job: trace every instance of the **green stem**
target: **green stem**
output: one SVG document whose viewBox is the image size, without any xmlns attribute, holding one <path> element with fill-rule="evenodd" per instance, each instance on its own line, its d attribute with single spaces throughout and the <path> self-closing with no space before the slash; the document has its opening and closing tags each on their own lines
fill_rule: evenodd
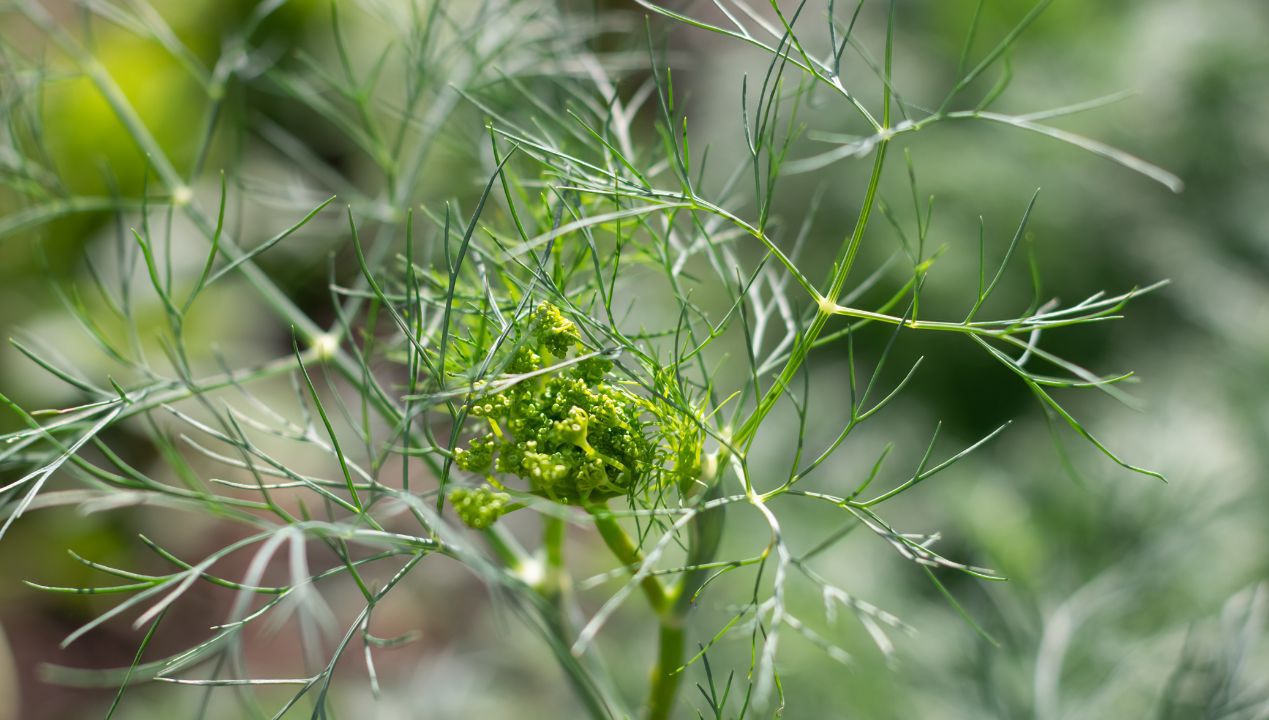
<svg viewBox="0 0 1269 720">
<path fill-rule="evenodd" d="M 562 518 L 544 513 L 543 518 L 543 543 L 549 586 L 562 593 L 565 589 L 562 584 L 565 579 L 563 575 L 564 563 L 563 549 L 566 532 L 566 525 Z"/>
<path fill-rule="evenodd" d="M 685 628 L 696 595 L 709 576 L 711 571 L 702 567 L 713 561 L 720 544 L 725 514 L 722 506 L 696 514 L 689 524 L 689 545 L 687 563 L 697 568 L 686 572 L 679 583 L 667 596 L 668 603 L 659 619 L 658 660 L 653 669 L 647 704 L 647 720 L 662 720 L 671 716 L 682 672 L 686 637 Z M 720 451 L 718 461 L 712 465 L 716 469 L 701 478 L 709 484 L 709 489 L 698 501 L 703 503 L 719 498 L 722 493 L 719 468 L 725 466 L 727 455 L 725 451 Z"/>
<path fill-rule="evenodd" d="M 658 640 L 658 659 L 653 669 L 647 704 L 647 720 L 662 720 L 671 716 L 682 672 L 686 638 L 684 629 L 695 595 L 709 575 L 709 570 L 697 569 L 687 572 L 668 598 L 673 602 L 661 613 Z M 689 563 L 695 565 L 702 565 L 714 560 L 721 534 L 723 509 L 716 508 L 700 515 L 691 525 L 691 537 L 689 551 Z M 715 482 L 710 495 L 715 497 L 720 484 Z"/>
<path fill-rule="evenodd" d="M 665 720 L 671 717 L 681 676 L 680 670 L 684 659 L 685 635 L 683 624 L 684 618 L 677 612 L 673 612 L 662 618 L 659 630 L 657 663 L 653 668 L 647 706 L 647 720 Z"/>
<path fill-rule="evenodd" d="M 519 571 L 528 559 L 526 554 L 507 533 L 504 529 L 495 525 L 482 532 L 491 548 L 502 564 L 513 572 Z"/>
<path fill-rule="evenodd" d="M 666 590 L 656 578 L 648 575 L 643 584 L 643 591 L 659 617 L 660 627 L 657 637 L 656 665 L 652 665 L 651 683 L 647 693 L 647 720 L 664 720 L 672 715 L 683 667 L 684 644 L 688 641 L 684 631 L 695 595 L 709 575 L 709 570 L 697 569 L 688 571 L 673 589 Z M 723 508 L 717 507 L 697 514 L 688 525 L 688 565 L 706 565 L 712 561 L 722 537 Z M 637 564 L 628 564 L 633 568 L 642 568 L 643 560 L 634 546 L 629 546 L 629 538 L 610 514 L 595 515 L 595 523 L 608 546 L 623 562 L 629 559 L 631 550 Z M 723 484 L 719 483 L 716 474 L 702 478 L 709 482 L 709 490 L 699 499 L 702 503 L 721 497 Z M 612 542 L 600 525 L 601 516 L 608 531 L 618 533 Z M 656 589 L 649 588 L 647 580 L 651 580 Z"/>
<path fill-rule="evenodd" d="M 655 576 L 649 575 L 641 579 L 640 585 L 650 605 L 659 618 L 658 659 L 652 670 L 646 710 L 648 720 L 663 720 L 671 716 L 681 675 L 679 671 L 683 662 L 685 638 L 684 625 L 691 604 L 680 593 L 690 585 L 698 586 L 690 573 L 677 591 L 669 592 Z M 644 564 L 643 556 L 613 515 L 603 506 L 589 508 L 597 529 L 608 548 L 632 574 L 637 573 Z M 693 546 L 698 545 L 694 533 Z M 694 593 L 696 587 L 691 587 L 689 592 Z"/>
<path fill-rule="evenodd" d="M 588 509 L 591 513 L 597 529 L 608 548 L 631 574 L 636 574 L 645 562 L 642 554 L 612 514 L 603 506 L 595 506 Z M 639 582 L 643 591 L 654 611 L 663 614 L 669 607 L 671 599 L 663 585 L 655 576 L 647 575 Z"/>
<path fill-rule="evenodd" d="M 773 408 L 795 376 L 830 318 L 838 312 L 837 300 L 841 293 L 855 260 L 876 199 L 889 140 L 887 138 L 879 141 L 869 182 L 855 228 L 841 250 L 826 292 L 821 297 L 820 308 L 810 326 L 797 341 L 785 366 L 776 380 L 763 397 L 753 412 L 733 437 L 735 445 L 743 445 L 751 440 L 765 417 Z"/>
</svg>

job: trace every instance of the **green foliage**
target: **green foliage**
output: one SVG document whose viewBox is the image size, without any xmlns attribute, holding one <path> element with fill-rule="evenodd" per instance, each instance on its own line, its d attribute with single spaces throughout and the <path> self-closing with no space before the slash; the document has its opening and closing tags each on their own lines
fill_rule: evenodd
<svg viewBox="0 0 1269 720">
<path fill-rule="evenodd" d="M 242 537 L 190 563 L 148 538 L 144 543 L 176 571 L 153 576 L 84 561 L 126 585 L 48 591 L 126 595 L 67 641 L 135 609 L 153 637 L 166 610 L 200 581 L 235 590 L 240 599 L 208 640 L 185 652 L 97 677 L 122 686 L 149 678 L 237 691 L 275 683 L 244 675 L 243 634 L 282 610 L 299 613 L 308 663 L 275 717 L 309 701 L 315 718 L 329 715 L 335 666 L 358 643 L 376 691 L 375 653 L 386 644 L 368 629 L 379 602 L 433 554 L 454 559 L 497 590 L 550 650 L 590 717 L 630 717 L 635 711 L 597 655 L 596 636 L 636 592 L 659 643 L 643 710 L 653 720 L 676 716 L 683 677 L 704 671 L 715 716 L 779 714 L 784 704 L 781 637 L 798 636 L 836 661 L 850 658 L 833 623 L 839 605 L 849 611 L 886 656 L 900 620 L 845 590 L 817 568 L 853 529 L 873 535 L 978 629 L 943 577 L 1004 578 L 936 550 L 936 533 L 901 530 L 883 515 L 889 504 L 997 437 L 1005 425 L 947 454 L 936 431 L 913 467 L 895 474 L 884 467 L 893 445 L 838 452 L 907 388 L 921 361 L 893 372 L 896 338 L 937 334 L 961 339 L 1032 393 L 1055 427 L 1065 425 L 1126 470 L 1162 477 L 1121 459 L 1066 408 L 1064 392 L 1090 390 L 1123 400 L 1128 373 L 1099 375 L 1049 350 L 1052 334 L 1113 319 L 1149 285 L 1066 305 L 1044 301 L 1033 265 L 1034 301 L 996 318 L 1001 280 L 1026 235 L 1036 197 L 1030 197 L 1000 262 L 989 262 L 984 235 L 969 240 L 979 282 L 964 293 L 969 312 L 921 299 L 944 251 L 927 247 L 933 204 L 922 202 L 911 155 L 904 178 L 915 216 L 897 217 L 882 203 L 897 143 L 932 126 L 957 120 L 1012 127 L 1077 146 L 1176 189 L 1176 177 L 1112 147 L 1024 117 L 989 110 L 1012 78 L 1007 63 L 992 89 L 978 87 L 1045 6 L 1041 3 L 972 65 L 973 27 L 948 94 L 919 105 L 894 90 L 895 6 L 873 20 L 880 61 L 854 36 L 859 9 L 843 23 L 830 0 L 814 40 L 803 9 L 729 12 L 727 27 L 640 0 L 658 19 L 648 56 L 597 52 L 605 29 L 551 4 L 524 1 L 369 6 L 382 54 L 364 67 L 349 54 L 343 4 L 330 5 L 331 56 L 253 64 L 257 30 L 278 5 L 265 2 L 245 21 L 212 69 L 189 61 L 206 94 L 194 167 L 170 156 L 87 46 L 33 2 L 18 0 L 19 14 L 56 44 L 118 118 L 164 192 L 113 199 L 75 197 L 38 167 L 39 143 L 8 136 L 27 215 L 2 227 L 22 230 L 66 213 L 108 209 L 138 228 L 115 239 L 109 273 L 84 260 L 104 311 L 72 294 L 66 306 L 112 368 L 87 377 L 54 354 L 18 349 L 78 398 L 48 413 L 3 399 L 27 427 L 6 435 L 0 457 L 20 478 L 3 486 L 3 534 L 29 511 L 50 505 L 147 503 L 243 526 Z M 769 63 L 760 82 L 741 76 L 743 149 L 722 172 L 709 172 L 655 46 L 665 19 L 752 45 Z M 251 200 L 251 166 L 227 158 L 212 201 L 205 170 L 231 90 L 271 93 L 342 140 L 347 163 L 327 162 L 323 137 L 301 137 L 281 119 L 242 112 L 224 142 L 257 136 L 320 193 L 347 202 L 346 218 L 331 219 L 327 201 L 298 207 L 285 187 L 268 199 L 301 217 L 282 232 L 235 238 L 253 215 L 234 205 Z M 858 213 L 825 258 L 803 242 L 818 213 L 790 224 L 775 201 L 788 175 L 862 157 L 861 196 L 838 200 Z M 293 350 L 274 357 L 211 353 L 193 332 L 209 293 L 231 281 L 269 310 Z M 320 313 L 289 294 L 268 263 L 279 249 L 317 257 L 323 237 L 357 263 L 332 262 Z M 829 103 L 863 131 L 822 154 L 791 160 L 804 104 Z M 565 552 L 570 532 L 610 555 L 611 573 L 583 583 Z M 318 585 L 345 582 L 359 601 L 334 643 L 314 629 L 334 626 Z M 161 461 L 138 468 L 114 448 L 116 428 L 137 426 Z M 874 267 L 872 222 L 878 208 L 900 233 L 901 249 Z M 844 369 L 843 392 L 816 394 L 813 362 L 834 349 Z M 110 10 L 129 27 L 180 46 L 151 14 Z M 521 508 L 542 514 L 540 541 L 498 520 Z M 192 273 L 180 273 L 177 240 L 200 241 L 208 254 Z M 242 578 L 220 577 L 216 566 L 236 551 L 255 553 Z M 743 646 L 721 691 L 712 676 L 730 639 Z M 831 512 L 831 527 L 796 527 L 792 508 Z M 278 587 L 262 581 L 284 546 L 291 575 Z M 790 601 L 795 583 L 807 585 L 824 610 Z M 139 329 L 135 307 L 146 304 L 164 323 Z M 298 249 L 292 236 L 311 222 L 323 229 Z M 252 715 L 272 694 L 239 693 Z M 80 492 L 45 488 L 53 476 L 83 485 Z M 634 56 L 648 82 L 623 83 Z M 210 679 L 188 673 L 202 661 L 216 667 Z M 855 186 L 826 181 L 825 194 Z M 706 140 L 731 134 L 706 127 Z"/>
</svg>

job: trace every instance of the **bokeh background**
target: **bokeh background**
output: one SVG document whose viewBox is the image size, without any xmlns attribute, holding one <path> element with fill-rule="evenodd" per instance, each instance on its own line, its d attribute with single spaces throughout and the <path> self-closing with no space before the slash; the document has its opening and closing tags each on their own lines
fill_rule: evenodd
<svg viewBox="0 0 1269 720">
<path fill-rule="evenodd" d="M 1135 370 L 1138 410 L 1092 393 L 1071 402 L 1088 427 L 1131 461 L 1165 472 L 1169 485 L 1123 471 L 1064 433 L 1067 467 L 1031 394 L 972 344 L 953 338 L 904 337 L 898 356 L 927 360 L 901 402 L 855 439 L 827 474 L 857 478 L 886 440 L 896 441 L 895 473 L 916 464 L 937 421 L 943 421 L 943 449 L 970 443 L 1007 419 L 1015 424 L 986 448 L 895 503 L 888 517 L 905 528 L 941 532 L 943 553 L 1002 571 L 1008 584 L 947 576 L 948 587 L 1000 645 L 994 648 L 964 622 L 920 573 L 869 538 L 854 536 L 820 561 L 826 576 L 911 625 L 888 666 L 862 631 L 843 626 L 840 639 L 856 658 L 845 667 L 792 638 L 783 647 L 788 718 L 1269 718 L 1269 641 L 1257 632 L 1269 611 L 1269 199 L 1269 4 L 1244 0 L 1057 0 L 1011 53 L 1014 82 L 996 109 L 1021 114 L 1131 90 L 1123 101 L 1058 121 L 1061 127 L 1111 143 L 1176 173 L 1186 184 L 1179 195 L 1101 159 L 1035 135 L 977 124 L 939 125 L 907 141 L 922 191 L 937 196 L 931 245 L 947 244 L 922 303 L 962 313 L 972 296 L 979 215 L 988 230 L 988 252 L 1000 253 L 1035 189 L 1042 189 L 1029 232 L 1046 294 L 1072 302 L 1104 289 L 1114 293 L 1168 278 L 1172 284 L 1131 304 L 1127 319 L 1053 336 L 1051 348 L 1101 372 Z M 107 626 L 62 651 L 59 641 L 106 605 L 96 599 L 40 594 L 21 581 L 72 584 L 87 578 L 65 549 L 120 566 L 152 563 L 136 534 L 177 535 L 190 554 L 219 541 L 217 523 L 132 510 L 85 515 L 64 509 L 29 515 L 0 546 L 0 719 L 102 717 L 113 692 L 52 686 L 42 680 L 41 663 L 95 668 L 129 663 L 141 636 L 125 624 Z M 347 705 L 366 718 L 567 717 L 576 709 L 545 651 L 460 570 L 437 565 L 408 587 L 383 621 L 421 639 L 386 656 L 384 697 L 373 706 L 355 666 L 341 676 Z M 263 68 L 240 92 L 226 121 L 253 130 L 214 144 L 195 192 L 214 200 L 218 168 L 233 167 L 245 238 L 264 238 L 342 187 L 297 167 L 270 129 L 279 127 L 354 188 L 373 196 L 375 170 L 344 135 L 294 102 Z M 85 280 L 82 257 L 108 246 L 119 223 L 106 213 L 78 213 L 30 228 L 19 191 L 0 187 L 0 332 L 56 348 L 94 376 L 95 355 L 54 289 Z M 38 34 L 10 12 L 1 21 L 7 73 L 20 73 L 15 57 L 49 56 L 41 104 L 49 165 L 76 194 L 137 196 L 145 180 L 145 161 L 88 81 L 65 72 Z M 196 151 L 203 91 L 164 47 L 60 0 L 42 4 L 70 33 L 91 33 L 95 56 L 114 74 L 166 151 L 185 165 Z M 761 76 L 767 60 L 749 47 L 699 32 L 676 28 L 669 38 L 675 82 L 690 115 L 694 143 L 723 158 L 740 151 L 740 72 Z M 949 84 L 975 2 L 898 2 L 897 86 L 910 103 L 932 105 Z M 809 246 L 830 253 L 850 224 L 866 171 L 863 161 L 849 160 L 785 181 L 775 211 L 796 225 L 823 191 Z M 285 353 L 290 331 L 262 312 L 246 287 L 225 283 L 195 327 L 196 338 L 247 360 Z M 347 241 L 335 212 L 263 258 L 262 264 L 314 318 L 331 318 L 325 285 L 329 250 Z M 271 18 L 256 40 L 270 60 L 303 79 L 306 58 L 333 63 L 329 5 L 315 0 L 293 0 Z M 454 113 L 455 133 L 425 161 L 417 203 L 474 198 L 484 177 L 478 150 L 481 112 L 469 107 Z M 246 0 L 166 0 L 152 5 L 195 56 L 210 64 L 256 5 Z M 840 427 L 846 389 L 842 356 L 827 351 L 811 366 L 817 399 L 809 437 L 823 443 Z M 0 391 L 31 407 L 58 406 L 65 392 L 13 350 L 0 352 Z M 354 62 L 365 67 L 382 51 L 382 3 L 340 2 Z M 170 687 L 131 690 L 116 718 L 183 717 L 199 699 Z M 180 605 L 156 652 L 182 647 L 230 600 L 208 592 Z M 618 29 L 595 42 L 637 48 L 643 20 L 634 4 L 612 1 L 579 8 Z M 979 48 L 1004 35 L 1031 6 L 1017 0 L 987 0 Z M 617 623 L 604 648 L 636 658 L 647 656 L 646 631 L 633 614 Z M 852 132 L 839 107 L 825 101 L 801 117 L 814 132 Z M 884 3 L 867 2 L 857 31 L 879 53 Z M 868 234 L 867 261 L 879 263 L 898 246 L 879 217 Z M 293 656 L 286 642 L 264 638 L 253 652 L 261 673 Z M 1032 291 L 1021 263 L 1004 290 L 1023 306 Z M 131 461 L 158 468 L 160 460 L 138 434 Z M 883 195 L 896 208 L 908 206 L 901 172 Z M 793 526 L 815 527 L 826 519 L 789 507 Z M 823 150 L 813 133 L 795 145 L 795 157 Z M 763 442 L 775 449 L 792 441 L 773 432 Z M 138 322 L 163 322 L 157 305 Z M 637 694 L 643 673 L 625 680 Z M 728 544 L 747 548 L 741 532 Z"/>
</svg>

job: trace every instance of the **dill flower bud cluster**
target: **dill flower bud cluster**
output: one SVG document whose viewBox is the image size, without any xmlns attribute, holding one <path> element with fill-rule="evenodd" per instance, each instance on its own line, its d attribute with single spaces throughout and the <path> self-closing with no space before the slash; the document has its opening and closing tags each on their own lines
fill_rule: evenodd
<svg viewBox="0 0 1269 720">
<path fill-rule="evenodd" d="M 525 482 L 529 492 L 566 504 L 583 504 L 629 493 L 635 490 L 651 468 L 657 450 L 645 420 L 646 401 L 610 380 L 613 364 L 602 358 L 587 358 L 560 372 L 526 379 L 501 392 L 473 398 L 467 406 L 469 415 L 483 420 L 489 428 L 455 451 L 455 464 L 463 470 L 487 476 L 491 483 L 498 484 L 494 472 L 517 477 Z M 542 304 L 533 312 L 526 332 L 521 332 L 507 370 L 515 374 L 528 374 L 564 360 L 582 344 L 578 327 L 551 304 Z"/>
<path fill-rule="evenodd" d="M 485 529 L 493 525 L 507 510 L 511 499 L 508 494 L 496 491 L 491 488 L 482 486 L 478 488 L 457 488 L 448 493 L 448 500 L 463 523 L 474 529 Z"/>
</svg>

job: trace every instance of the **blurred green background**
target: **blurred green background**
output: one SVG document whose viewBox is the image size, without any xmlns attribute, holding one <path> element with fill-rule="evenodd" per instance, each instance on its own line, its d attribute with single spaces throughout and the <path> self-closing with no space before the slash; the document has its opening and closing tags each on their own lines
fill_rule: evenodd
<svg viewBox="0 0 1269 720">
<path fill-rule="evenodd" d="M 921 190 L 937 197 L 930 245 L 948 244 L 921 302 L 956 317 L 972 300 L 979 215 L 986 225 L 989 253 L 1001 253 L 1034 190 L 1042 188 L 1029 233 L 1047 294 L 1071 303 L 1102 289 L 1114 293 L 1168 278 L 1172 284 L 1130 305 L 1125 320 L 1053 336 L 1050 348 L 1100 372 L 1137 371 L 1138 412 L 1091 393 L 1072 402 L 1089 427 L 1130 461 L 1164 471 L 1168 485 L 1122 471 L 1065 432 L 1069 472 L 1030 393 L 972 344 L 939 338 L 903 337 L 896 366 L 921 354 L 928 360 L 900 403 L 859 435 L 824 474 L 837 489 L 854 485 L 887 439 L 897 443 L 892 472 L 914 467 L 937 421 L 944 421 L 942 449 L 968 444 L 1008 418 L 1015 424 L 988 447 L 894 504 L 888 517 L 905 529 L 942 532 L 943 554 L 1000 570 L 1011 581 L 995 584 L 947 576 L 948 587 L 1000 645 L 994 648 L 959 618 L 918 570 L 869 537 L 852 537 L 821 560 L 824 573 L 854 594 L 902 618 L 915 633 L 896 637 L 898 662 L 888 667 L 853 619 L 839 618 L 840 638 L 856 657 L 845 667 L 793 637 L 782 648 L 788 718 L 1269 718 L 1269 643 L 1255 631 L 1266 619 L 1269 572 L 1269 122 L 1269 3 L 1242 0 L 1059 0 L 1030 28 L 1012 55 L 1014 83 L 996 109 L 1025 114 L 1130 89 L 1132 97 L 1055 123 L 1127 150 L 1178 174 L 1187 186 L 1178 196 L 1116 165 L 1033 134 L 977 124 L 941 124 L 907 141 Z M 177 165 L 204 167 L 196 192 L 213 200 L 219 168 L 234 168 L 235 189 L 253 197 L 241 235 L 259 239 L 295 220 L 326 196 L 349 189 L 296 166 L 268 135 L 278 125 L 367 198 L 378 193 L 376 169 L 345 136 L 282 93 L 267 70 L 234 88 L 220 127 L 251 128 L 218 136 L 203 161 L 196 157 L 205 93 L 170 51 L 66 2 L 43 5 L 68 32 L 91 35 L 93 47 Z M 122 566 L 146 562 L 135 533 L 217 533 L 211 519 L 191 528 L 134 509 L 86 516 L 67 509 L 38 513 L 22 520 L 0 548 L 0 622 L 13 660 L 0 639 L 0 719 L 101 717 L 113 693 L 55 687 L 39 680 L 39 664 L 109 667 L 130 661 L 140 634 L 112 625 L 61 651 L 61 637 L 107 606 L 94 599 L 43 595 L 20 584 L 24 580 L 66 584 L 87 581 L 63 548 Z M 388 656 L 384 697 L 365 717 L 567 717 L 573 702 L 545 652 L 461 573 L 438 565 L 387 611 L 388 625 L 421 630 L 422 641 Z M 75 213 L 36 228 L 24 221 L 30 203 L 11 187 L 0 189 L 0 326 L 6 336 L 35 338 L 93 369 L 92 353 L 53 288 L 85 281 L 82 256 L 108 248 L 118 223 L 106 213 Z M 77 195 L 140 195 L 147 163 L 87 80 L 73 75 L 40 36 L 13 14 L 2 19 L 7 98 L 24 84 L 15 57 L 47 56 L 40 103 L 48 169 Z M 694 141 L 721 159 L 740 152 L 740 72 L 761 76 L 767 59 L 735 42 L 679 28 L 670 37 L 676 89 L 685 95 Z M 934 106 L 951 81 L 974 1 L 913 2 L 899 1 L 895 84 L 910 103 Z M 849 160 L 784 181 L 776 212 L 796 226 L 819 187 L 825 191 L 809 247 L 829 255 L 853 220 L 865 161 Z M 247 360 L 271 358 L 289 345 L 289 330 L 261 313 L 246 287 L 225 285 L 193 332 Z M 335 211 L 261 262 L 312 316 L 329 319 L 326 252 L 346 241 Z M 301 55 L 333 63 L 329 7 L 324 1 L 294 0 L 270 18 L 255 39 L 264 61 L 305 77 Z M 427 161 L 416 203 L 479 193 L 480 111 L 459 109 L 454 133 Z M 170 0 L 154 7 L 195 57 L 209 65 L 228 50 L 221 41 L 257 7 L 249 1 Z M 844 358 L 826 351 L 813 365 L 812 444 L 832 439 L 844 415 Z M 63 392 L 8 348 L 0 357 L 0 390 L 31 407 L 56 407 Z M 366 67 L 381 52 L 382 3 L 341 3 L 356 64 Z M 199 698 L 170 687 L 130 692 L 117 718 L 182 717 Z M 1015 0 L 987 0 L 979 51 L 1003 36 L 1031 5 Z M 633 614 L 619 622 L 602 647 L 641 658 L 647 653 L 643 628 Z M 801 117 L 812 131 L 852 132 L 840 107 L 824 98 Z M 581 9 L 638 31 L 643 22 L 634 4 L 614 1 Z M 864 252 L 876 264 L 898 247 L 893 231 L 877 217 Z M 857 33 L 879 54 L 884 3 L 868 2 Z M 181 609 L 179 626 L 196 627 L 222 604 L 210 594 Z M 893 167 L 882 197 L 895 208 L 907 208 L 906 181 Z M 1025 266 L 1018 262 L 1005 290 L 1021 306 L 1031 295 Z M 342 690 L 353 708 L 369 691 L 353 667 Z M 768 448 L 788 447 L 796 424 L 786 423 L 790 435 L 763 437 Z M 748 547 L 743 523 L 727 538 L 738 554 Z M 812 136 L 795 145 L 795 157 L 824 149 Z M 808 511 L 791 526 L 817 529 L 825 519 Z M 260 671 L 286 651 L 259 647 Z M 601 42 L 627 47 L 631 39 L 616 32 Z M 794 596 L 812 615 L 819 598 Z M 189 637 L 159 641 L 169 653 Z M 154 451 L 137 439 L 137 462 Z M 700 700 L 689 686 L 683 713 Z"/>
</svg>

